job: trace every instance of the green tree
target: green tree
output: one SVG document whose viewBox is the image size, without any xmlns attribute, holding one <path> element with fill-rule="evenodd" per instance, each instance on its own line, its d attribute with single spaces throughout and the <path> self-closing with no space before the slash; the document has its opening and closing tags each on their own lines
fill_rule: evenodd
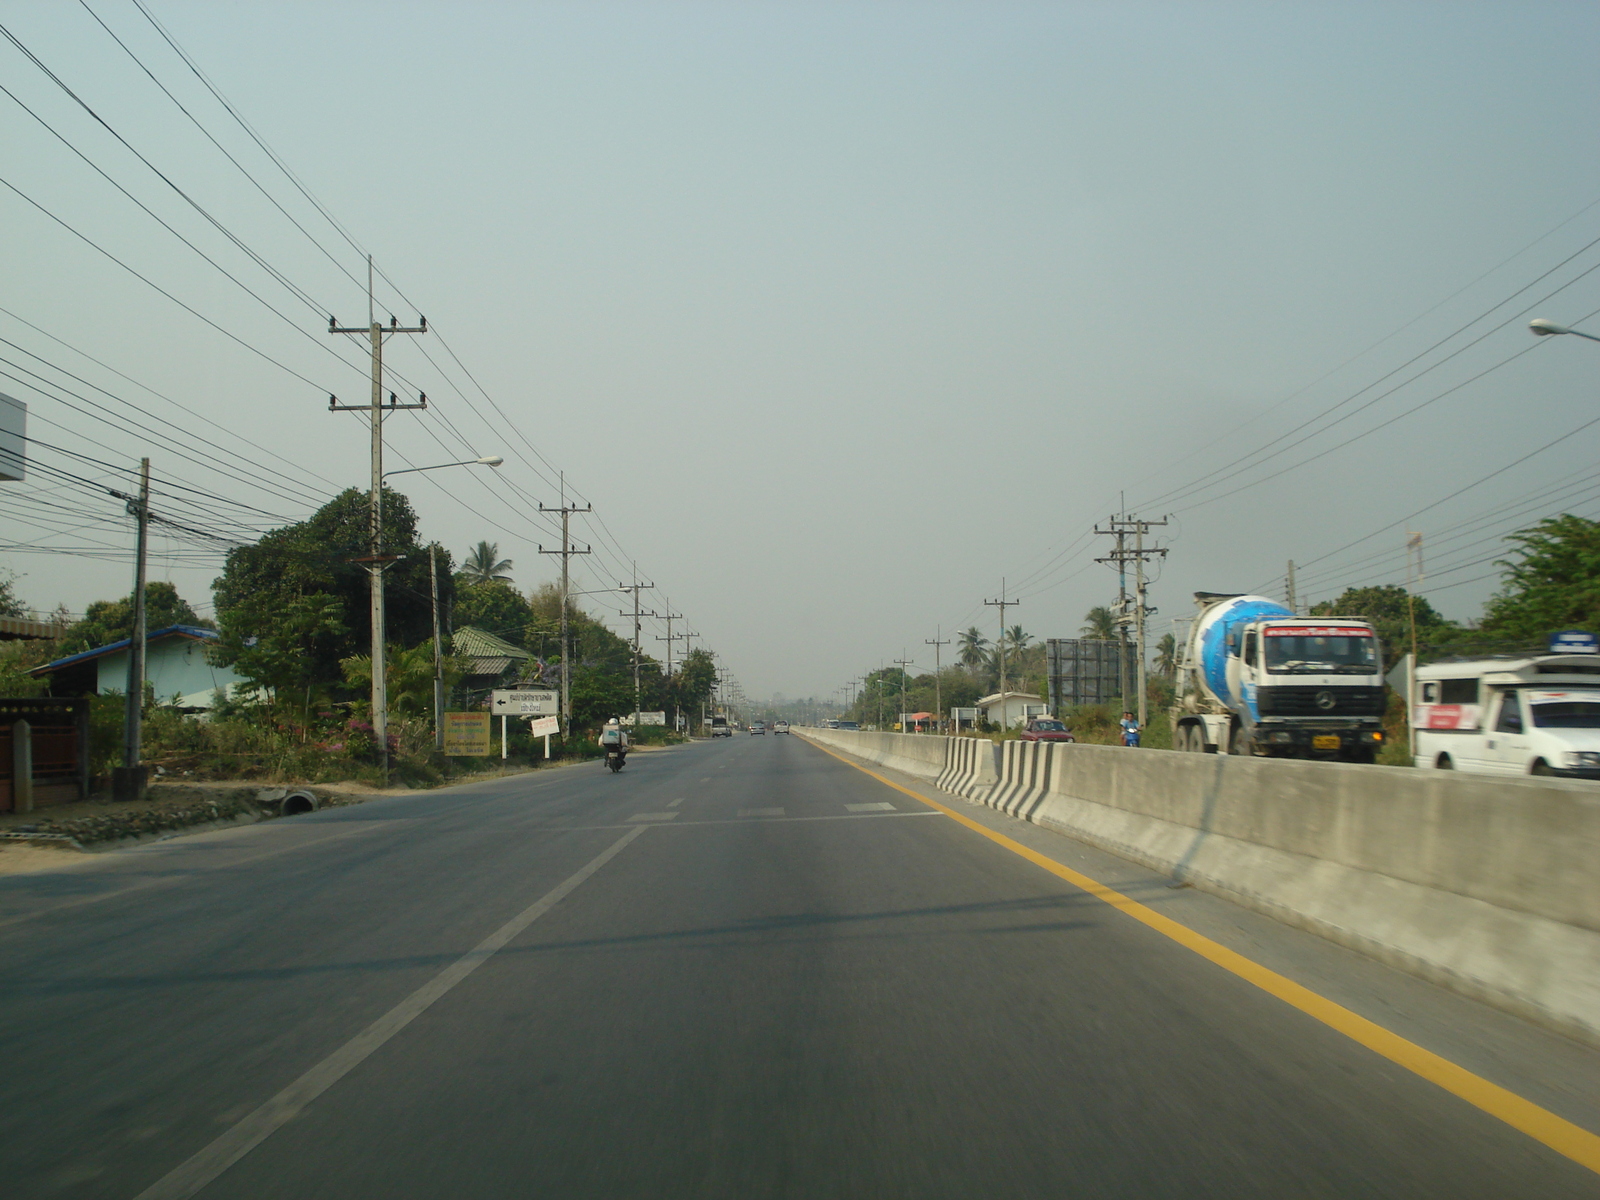
<svg viewBox="0 0 1600 1200">
<path fill-rule="evenodd" d="M 463 582 L 470 584 L 484 584 L 494 582 L 509 582 L 510 577 L 508 573 L 513 564 L 511 559 L 498 559 L 498 544 L 481 540 L 467 556 L 463 563 L 459 574 Z"/>
<path fill-rule="evenodd" d="M 1156 653 L 1153 664 L 1155 674 L 1165 679 L 1171 679 L 1177 672 L 1177 651 L 1175 635 L 1169 632 L 1161 637 L 1156 644 Z"/>
<path fill-rule="evenodd" d="M 1109 606 L 1097 606 L 1090 609 L 1085 616 L 1085 623 L 1080 629 L 1080 636 L 1087 639 L 1106 640 L 1114 640 L 1119 637 L 1114 614 Z"/>
<path fill-rule="evenodd" d="M 17 576 L 8 570 L 0 569 L 0 616 L 21 617 L 26 615 L 26 607 L 17 595 L 15 589 Z"/>
<path fill-rule="evenodd" d="M 390 712 L 401 716 L 424 717 L 432 714 L 435 666 L 431 639 L 409 649 L 398 646 L 388 647 L 385 654 L 386 694 Z M 372 684 L 371 655 L 359 655 L 343 659 L 341 665 L 346 683 L 352 690 L 369 695 Z M 462 666 L 458 659 L 446 655 L 442 661 L 446 695 L 461 678 Z"/>
<path fill-rule="evenodd" d="M 306 520 L 268 533 L 256 543 L 229 551 L 222 576 L 213 585 L 223 642 L 218 649 L 219 660 L 228 666 L 250 638 L 272 638 L 279 615 L 294 611 L 295 601 L 320 595 L 335 599 L 338 635 L 318 638 L 308 647 L 310 680 L 320 684 L 343 686 L 342 659 L 370 650 L 369 575 L 361 560 L 369 556 L 369 496 L 364 492 L 349 488 Z M 384 571 L 387 637 L 403 645 L 414 645 L 432 637 L 432 610 L 427 546 L 418 543 L 415 513 L 404 495 L 385 488 L 383 504 L 383 553 L 397 557 Z M 449 555 L 442 551 L 438 583 L 441 607 L 447 611 L 456 590 Z"/>
<path fill-rule="evenodd" d="M 976 626 L 972 626 L 958 635 L 958 653 L 961 663 L 970 668 L 977 668 L 986 665 L 989 641 Z"/>
<path fill-rule="evenodd" d="M 212 658 L 229 663 L 239 675 L 259 688 L 266 689 L 280 707 L 298 713 L 303 728 L 309 726 L 312 711 L 327 699 L 326 681 L 317 674 L 317 664 L 344 643 L 348 630 L 342 619 L 340 599 L 324 592 L 289 598 L 271 612 L 262 611 L 262 600 L 250 597 L 230 613 L 235 619 L 226 624 L 218 644 L 211 651 Z"/>
<path fill-rule="evenodd" d="M 1008 655 L 1016 655 L 1027 649 L 1032 639 L 1031 635 L 1025 632 L 1020 625 L 1014 625 L 1005 631 L 1005 639 Z"/>
<path fill-rule="evenodd" d="M 1518 558 L 1497 563 L 1507 570 L 1501 591 L 1489 601 L 1481 628 L 1484 635 L 1506 642 L 1537 645 L 1550 633 L 1574 627 L 1600 632 L 1600 522 L 1564 513 L 1509 535 L 1506 540 L 1514 544 Z"/>
<path fill-rule="evenodd" d="M 115 600 L 104 600 L 91 603 L 82 619 L 68 628 L 57 648 L 57 656 L 62 657 L 129 638 L 132 634 L 134 599 L 132 592 L 128 596 Z M 151 632 L 178 624 L 209 628 L 214 624 L 198 616 L 190 605 L 180 597 L 174 585 L 166 581 L 153 581 L 146 584 L 146 631 Z"/>
<path fill-rule="evenodd" d="M 491 580 L 458 588 L 451 614 L 451 626 L 455 629 L 469 627 L 493 634 L 515 645 L 524 646 L 530 618 L 530 610 L 527 600 L 511 585 L 501 580 Z"/>
<path fill-rule="evenodd" d="M 1406 588 L 1396 585 L 1349 588 L 1334 600 L 1312 605 L 1308 615 L 1363 617 L 1372 622 L 1382 645 L 1385 670 L 1410 651 L 1411 596 Z M 1459 628 L 1436 612 L 1424 597 L 1416 597 L 1415 616 L 1420 654 L 1451 638 Z"/>
</svg>

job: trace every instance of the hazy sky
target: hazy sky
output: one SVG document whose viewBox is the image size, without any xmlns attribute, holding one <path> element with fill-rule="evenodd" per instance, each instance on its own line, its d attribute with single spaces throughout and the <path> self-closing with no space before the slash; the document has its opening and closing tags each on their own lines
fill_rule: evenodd
<svg viewBox="0 0 1600 1200">
<path fill-rule="evenodd" d="M 380 316 L 427 316 L 433 333 L 391 344 L 395 390 L 426 389 L 431 411 L 391 420 L 392 467 L 502 453 L 503 472 L 459 469 L 395 480 L 458 559 L 478 539 L 495 540 L 524 588 L 552 578 L 557 537 L 535 507 L 556 502 L 559 470 L 596 514 L 574 523 L 595 554 L 575 561 L 583 590 L 614 587 L 632 568 L 727 662 L 750 694 L 829 695 L 847 679 L 901 656 L 932 666 L 927 639 L 977 622 L 992 638 L 1002 584 L 1022 601 L 1010 618 L 1036 637 L 1069 636 L 1117 587 L 1089 530 L 1118 509 L 1170 520 L 1152 633 L 1190 611 L 1193 590 L 1282 590 L 1286 559 L 1300 562 L 1303 602 L 1355 584 L 1405 582 L 1405 534 L 1424 534 L 1430 598 L 1451 617 L 1478 615 L 1506 532 L 1560 510 L 1600 516 L 1599 424 L 1600 344 L 1527 334 L 1530 315 L 1576 324 L 1600 308 L 1600 8 L 1592 4 L 783 4 L 195 4 L 142 2 L 349 236 L 337 232 L 268 160 L 129 0 L 89 0 L 89 7 L 311 237 L 298 231 L 78 4 L 0 3 L 0 23 L 129 144 L 122 144 L 8 41 L 0 41 L 0 178 L 195 311 L 192 315 L 10 190 L 0 187 L 0 389 L 27 401 L 41 463 L 126 489 L 131 465 L 148 453 L 172 516 L 234 537 L 305 515 L 343 486 L 366 486 L 367 440 L 359 417 L 329 415 L 326 396 L 366 397 L 361 347 L 326 333 L 327 314 L 363 323 L 365 250 L 407 298 L 380 280 Z M 73 608 L 130 590 L 130 524 L 117 505 L 41 473 L 0 488 L 0 558 L 30 605 Z M 221 558 L 162 528 L 151 573 L 206 603 Z M 204 261 L 21 109 L 19 101 L 236 279 Z M 137 150 L 261 261 L 253 260 L 129 151 Z M 585 598 L 616 629 L 622 596 Z"/>
</svg>

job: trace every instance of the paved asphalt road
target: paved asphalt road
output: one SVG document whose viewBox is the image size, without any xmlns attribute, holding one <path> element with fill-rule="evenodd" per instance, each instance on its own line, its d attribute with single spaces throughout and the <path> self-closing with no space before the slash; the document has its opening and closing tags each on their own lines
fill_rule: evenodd
<svg viewBox="0 0 1600 1200">
<path fill-rule="evenodd" d="M 1034 866 L 795 736 L 743 737 L 636 756 L 617 778 L 595 766 L 563 769 L 146 846 L 74 870 L 0 880 L 0 1187 L 6 1196 L 407 1199 L 634 1197 L 792 1198 L 1199 1198 L 1597 1197 L 1600 1178 Z M 1551 1060 L 1594 1062 L 1586 1050 L 1549 1038 Z"/>
</svg>

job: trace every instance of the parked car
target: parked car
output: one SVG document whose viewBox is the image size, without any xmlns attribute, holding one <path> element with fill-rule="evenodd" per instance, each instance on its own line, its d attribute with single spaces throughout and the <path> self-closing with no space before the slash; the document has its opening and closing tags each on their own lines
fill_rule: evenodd
<svg viewBox="0 0 1600 1200">
<path fill-rule="evenodd" d="M 773 729 L 774 734 L 786 734 L 790 733 L 790 724 L 785 721 L 779 721 L 774 724 Z"/>
<path fill-rule="evenodd" d="M 750 724 L 749 731 L 751 735 L 765 735 L 766 731 L 765 723 L 761 721 L 755 721 Z"/>
<path fill-rule="evenodd" d="M 1074 742 L 1075 738 L 1062 721 L 1047 717 L 1035 717 L 1028 720 L 1019 737 L 1024 741 L 1053 742 Z"/>
</svg>

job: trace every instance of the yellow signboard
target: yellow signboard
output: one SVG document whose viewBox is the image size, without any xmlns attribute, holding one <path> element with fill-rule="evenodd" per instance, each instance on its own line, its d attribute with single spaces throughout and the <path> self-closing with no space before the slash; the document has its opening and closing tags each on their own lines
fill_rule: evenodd
<svg viewBox="0 0 1600 1200">
<path fill-rule="evenodd" d="M 447 712 L 443 714 L 443 750 L 446 755 L 463 756 L 488 756 L 491 751 L 491 718 L 488 712 Z"/>
</svg>

